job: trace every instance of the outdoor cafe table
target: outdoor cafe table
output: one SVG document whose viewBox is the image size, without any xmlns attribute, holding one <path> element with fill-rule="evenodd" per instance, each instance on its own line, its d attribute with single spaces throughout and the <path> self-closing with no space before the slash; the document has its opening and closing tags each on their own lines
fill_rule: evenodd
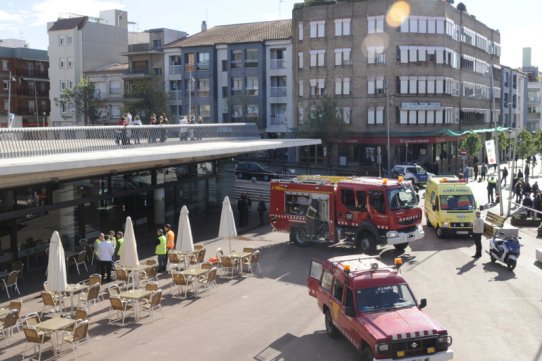
<svg viewBox="0 0 542 361">
<path fill-rule="evenodd" d="M 139 265 L 133 266 L 122 266 L 125 270 L 131 273 L 134 281 L 133 284 L 133 288 L 139 288 L 140 279 L 139 276 L 139 272 L 144 270 L 150 266 L 143 264 Z"/>
<path fill-rule="evenodd" d="M 239 265 L 239 272 L 242 272 L 243 268 L 243 264 L 242 260 L 245 258 L 249 257 L 252 253 L 250 252 L 232 252 L 228 255 L 233 259 L 231 260 L 237 260 Z"/>
<path fill-rule="evenodd" d="M 59 344 L 59 332 L 68 328 L 72 326 L 76 323 L 76 320 L 68 318 L 56 317 L 47 320 L 39 323 L 35 325 L 36 329 L 43 331 L 47 333 L 56 333 L 56 343 L 57 344 L 53 343 L 54 349 L 54 354 L 56 358 L 57 354 L 57 347 Z"/>
<path fill-rule="evenodd" d="M 64 293 L 70 297 L 70 312 L 73 312 L 74 305 L 73 298 L 74 295 L 79 293 L 88 289 L 89 287 L 88 285 L 78 284 L 67 284 L 66 289 L 65 287 Z"/>
<path fill-rule="evenodd" d="M 148 291 L 144 289 L 133 289 L 131 290 L 125 291 L 118 294 L 118 296 L 122 299 L 127 299 L 133 301 L 134 310 L 136 321 L 140 320 L 139 319 L 139 306 L 141 301 L 152 294 L 152 291 Z"/>
<path fill-rule="evenodd" d="M 197 268 L 189 268 L 181 271 L 179 272 L 183 274 L 187 277 L 192 277 L 197 281 L 198 281 L 200 276 L 204 275 L 210 271 L 209 269 Z M 192 282 L 193 288 L 193 292 L 196 292 L 196 290 L 194 282 Z"/>
</svg>

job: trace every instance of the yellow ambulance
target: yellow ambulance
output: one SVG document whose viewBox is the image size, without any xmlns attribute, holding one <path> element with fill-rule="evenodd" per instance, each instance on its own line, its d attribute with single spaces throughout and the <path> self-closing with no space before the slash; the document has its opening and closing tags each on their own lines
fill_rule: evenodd
<svg viewBox="0 0 542 361">
<path fill-rule="evenodd" d="M 472 234 L 473 227 L 476 216 L 477 205 L 471 188 L 466 181 L 455 178 L 439 178 L 433 177 L 428 180 L 425 195 L 424 209 L 427 225 L 435 228 L 436 233 L 439 238 L 443 238 L 450 235 L 464 236 L 468 236 Z"/>
</svg>

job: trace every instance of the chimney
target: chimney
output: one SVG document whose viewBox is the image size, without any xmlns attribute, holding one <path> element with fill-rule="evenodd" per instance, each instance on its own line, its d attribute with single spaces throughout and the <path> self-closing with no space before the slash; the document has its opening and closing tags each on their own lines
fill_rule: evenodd
<svg viewBox="0 0 542 361">
<path fill-rule="evenodd" d="M 205 32 L 207 30 L 207 26 L 206 21 L 202 21 L 201 28 L 201 32 Z"/>
</svg>

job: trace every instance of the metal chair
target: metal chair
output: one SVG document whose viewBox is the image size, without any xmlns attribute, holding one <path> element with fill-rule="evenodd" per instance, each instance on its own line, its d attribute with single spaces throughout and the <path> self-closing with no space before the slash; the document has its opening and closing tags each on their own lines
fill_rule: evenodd
<svg viewBox="0 0 542 361">
<path fill-rule="evenodd" d="M 26 356 L 26 352 L 28 347 L 31 343 L 34 347 L 34 353 L 36 353 L 36 346 L 39 350 L 38 357 L 38 361 L 41 361 L 42 347 L 45 343 L 50 342 L 53 349 L 54 345 L 50 336 L 44 332 L 38 332 L 36 328 L 32 326 L 24 326 L 23 330 L 27 342 L 26 343 L 25 348 L 22 355 L 24 360 Z"/>
<path fill-rule="evenodd" d="M 41 319 L 38 313 L 34 312 L 31 312 L 25 316 L 23 322 L 24 326 L 34 326 L 41 322 Z"/>
<path fill-rule="evenodd" d="M 182 268 L 181 264 L 185 263 L 184 262 L 184 260 L 178 254 L 174 252 L 170 252 L 168 255 L 169 265 L 171 273 L 174 269 L 181 270 Z"/>
<path fill-rule="evenodd" d="M 253 274 L 253 266 L 258 266 L 258 269 L 261 274 L 261 270 L 259 262 L 260 255 L 260 251 L 257 250 L 252 253 L 249 257 L 243 259 L 243 266 L 247 268 L 248 271 L 252 274 Z"/>
<path fill-rule="evenodd" d="M 216 287 L 216 281 L 218 268 L 214 267 L 206 274 L 206 276 L 198 281 L 202 288 L 203 288 L 210 291 L 211 287 Z"/>
<path fill-rule="evenodd" d="M 81 293 L 79 298 L 78 307 L 82 304 L 87 307 L 90 311 L 90 307 L 94 304 L 96 304 L 99 300 L 100 284 L 94 284 L 88 288 L 87 292 L 83 292 Z"/>
<path fill-rule="evenodd" d="M 20 292 L 18 286 L 18 277 L 19 271 L 15 270 L 13 271 L 12 271 L 8 274 L 7 278 L 2 279 L 3 285 L 3 287 L 6 291 L 8 299 L 9 297 L 10 299 L 9 288 L 14 288 L 20 296 Z"/>
<path fill-rule="evenodd" d="M 184 289 L 184 297 L 180 297 L 183 292 L 183 286 L 190 287 L 194 288 L 193 287 L 193 280 L 190 278 L 181 273 L 175 272 L 173 272 L 172 275 L 174 285 L 177 286 L 179 292 L 177 294 L 173 294 L 172 298 L 177 298 L 186 299 L 188 290 Z"/>
<path fill-rule="evenodd" d="M 0 332 L 2 335 L 7 346 L 8 343 L 9 345 L 8 338 L 12 336 L 13 332 L 13 328 L 16 328 L 19 317 L 19 312 L 15 309 L 11 309 L 5 317 L 3 321 L 0 321 Z"/>
<path fill-rule="evenodd" d="M 12 300 L 9 304 L 8 309 L 17 311 L 17 316 L 18 318 L 16 326 L 19 332 L 20 332 L 23 320 L 20 318 L 20 314 L 21 312 L 23 300 L 21 299 L 17 299 L 19 300 Z"/>
<path fill-rule="evenodd" d="M 233 278 L 234 276 L 235 269 L 237 269 L 237 265 L 235 261 L 229 256 L 222 256 L 221 258 L 222 272 L 221 276 L 227 278 Z"/>
<path fill-rule="evenodd" d="M 64 307 L 63 297 L 55 297 L 55 296 L 52 292 L 48 291 L 42 291 L 41 293 L 43 304 L 43 308 L 41 312 L 41 317 L 43 317 L 43 314 L 47 311 L 47 307 L 54 315 L 57 311 L 57 306 L 58 308 L 58 312 L 60 312 Z"/>
<path fill-rule="evenodd" d="M 118 267 L 120 268 L 115 268 L 116 279 L 117 283 L 121 283 L 117 285 L 121 288 L 127 289 L 129 284 L 130 284 L 130 278 L 128 273 L 124 268 Z"/>
<path fill-rule="evenodd" d="M 117 296 L 110 296 L 110 308 L 108 317 L 110 324 L 119 324 L 115 322 L 119 319 L 118 314 L 120 313 L 122 320 L 121 326 L 125 326 L 124 325 L 125 318 L 127 313 L 131 313 L 135 320 L 135 313 L 132 307 L 128 302 L 123 300 Z M 111 318 L 111 315 L 114 311 L 117 315 L 115 321 Z"/>
<path fill-rule="evenodd" d="M 87 256 L 86 255 L 86 251 L 80 251 L 77 255 L 77 256 L 72 258 L 75 264 L 78 274 L 80 274 L 79 266 L 82 265 L 84 266 L 86 271 L 88 272 L 88 268 L 86 264 L 86 260 Z"/>
<path fill-rule="evenodd" d="M 23 272 L 24 270 L 24 263 L 20 261 L 16 261 L 12 263 L 12 271 L 19 271 L 18 275 L 18 279 L 23 280 L 24 280 L 24 276 Z"/>
<path fill-rule="evenodd" d="M 152 321 L 154 321 L 154 312 L 158 310 L 162 313 L 162 318 L 164 318 L 164 316 L 161 305 L 162 291 L 161 289 L 158 289 L 152 293 L 150 299 L 151 300 L 144 299 L 143 301 L 142 310 L 145 311 L 149 312 Z"/>
<path fill-rule="evenodd" d="M 62 347 L 64 343 L 69 343 L 71 346 L 75 356 L 76 361 L 77 359 L 77 350 L 79 343 L 86 341 L 88 345 L 91 352 L 92 352 L 90 342 L 90 338 L 88 334 L 89 320 L 79 320 L 74 326 L 73 331 L 65 331 L 63 336 L 61 345 L 60 354 L 62 354 Z"/>
</svg>

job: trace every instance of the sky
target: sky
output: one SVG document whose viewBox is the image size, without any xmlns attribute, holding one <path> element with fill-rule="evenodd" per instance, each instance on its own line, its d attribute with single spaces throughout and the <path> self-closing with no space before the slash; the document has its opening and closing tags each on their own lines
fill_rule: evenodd
<svg viewBox="0 0 542 361">
<path fill-rule="evenodd" d="M 130 26 L 129 31 L 142 31 L 155 28 L 168 28 L 187 32 L 192 35 L 200 31 L 202 20 L 206 21 L 209 28 L 218 25 L 285 19 L 290 19 L 294 3 L 303 2 L 301 0 L 137 0 L 0 0 L 0 39 L 21 39 L 26 41 L 30 48 L 47 50 L 48 39 L 46 24 L 60 17 L 65 17 L 69 14 L 85 15 L 97 18 L 100 10 L 119 9 L 127 11 L 129 21 L 136 23 Z M 540 18 L 542 11 L 542 0 L 516 0 L 512 2 L 503 0 L 463 0 L 469 14 L 473 15 L 489 27 L 500 31 L 502 51 L 501 64 L 515 68 L 522 66 L 522 47 L 532 47 L 532 65 L 542 67 L 542 22 Z M 461 1 L 455 0 L 456 5 Z"/>
</svg>

